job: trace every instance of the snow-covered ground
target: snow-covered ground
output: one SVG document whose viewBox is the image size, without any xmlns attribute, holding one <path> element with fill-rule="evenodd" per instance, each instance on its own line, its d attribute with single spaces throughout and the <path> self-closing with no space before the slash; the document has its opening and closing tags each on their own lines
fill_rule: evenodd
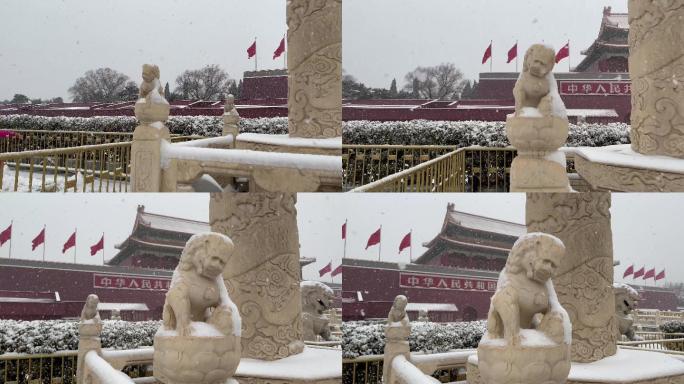
<svg viewBox="0 0 684 384">
<path fill-rule="evenodd" d="M 63 173 L 58 174 L 56 185 L 54 181 L 54 174 L 49 172 L 45 176 L 46 191 L 53 192 L 63 192 L 65 187 L 65 178 Z M 3 170 L 3 174 L 2 185 L 0 191 L 5 192 L 10 192 L 15 191 L 15 169 L 4 165 Z M 17 192 L 29 192 L 29 187 L 30 173 L 25 170 L 20 170 L 18 180 Z M 34 171 L 33 176 L 33 182 L 30 189 L 35 192 L 41 192 L 42 176 L 42 172 Z M 91 191 L 93 182 L 95 191 L 99 191 L 100 182 L 100 178 L 95 178 L 87 183 L 86 187 L 86 191 Z M 83 191 L 84 176 L 80 172 L 76 181 L 77 191 Z M 125 183 L 118 180 L 116 182 L 116 190 L 118 191 L 120 187 L 125 189 Z M 103 192 L 106 192 L 107 181 L 103 180 L 102 184 Z M 114 187 L 114 181 L 109 181 L 109 191 L 111 192 Z M 73 180 L 75 176 L 71 175 L 67 180 Z M 69 186 L 69 191 L 73 191 L 73 186 Z"/>
</svg>

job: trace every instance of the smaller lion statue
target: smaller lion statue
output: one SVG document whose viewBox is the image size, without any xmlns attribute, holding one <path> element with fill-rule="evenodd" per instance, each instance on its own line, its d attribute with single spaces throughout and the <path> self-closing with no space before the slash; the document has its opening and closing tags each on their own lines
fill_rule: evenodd
<svg viewBox="0 0 684 384">
<path fill-rule="evenodd" d="M 565 248 L 561 240 L 554 236 L 543 233 L 530 233 L 520 237 L 512 247 L 506 265 L 499 278 L 497 289 L 492 298 L 487 323 L 488 339 L 505 339 L 508 345 L 516 346 L 521 344 L 521 329 L 535 329 L 541 332 L 556 344 L 568 343 L 571 336 L 569 331 L 570 323 L 567 313 L 559 303 L 551 280 L 565 253 Z"/>
<path fill-rule="evenodd" d="M 323 313 L 332 307 L 332 302 L 334 298 L 334 292 L 326 285 L 322 283 L 313 281 L 302 281 L 300 284 L 301 291 L 302 313 L 302 322 L 305 341 L 316 341 L 319 336 L 326 341 L 332 340 L 329 318 Z"/>
<path fill-rule="evenodd" d="M 99 300 L 98 296 L 94 294 L 91 294 L 87 296 L 86 302 L 82 310 L 80 320 L 83 322 L 89 322 L 100 323 L 101 319 L 98 310 Z"/>
<path fill-rule="evenodd" d="M 555 111 L 560 109 L 565 111 L 557 91 L 557 86 L 555 80 L 551 71 L 555 64 L 555 51 L 551 48 L 541 44 L 535 44 L 528 49 L 525 55 L 523 65 L 523 69 L 514 87 L 513 92 L 515 100 L 515 116 L 520 116 L 525 114 L 529 114 L 529 109 L 534 109 L 542 116 L 551 116 Z"/>
<path fill-rule="evenodd" d="M 640 298 L 638 292 L 628 285 L 619 283 L 615 283 L 613 287 L 615 298 L 615 308 L 618 325 L 618 330 L 621 335 L 625 335 L 626 338 L 631 341 L 639 341 L 643 339 L 636 335 L 633 326 L 634 319 L 631 314 Z"/>
<path fill-rule="evenodd" d="M 409 319 L 406 310 L 408 304 L 408 300 L 406 296 L 402 295 L 396 295 L 395 299 L 388 315 L 387 324 L 392 325 L 398 323 L 403 326 L 409 326 Z"/>
<path fill-rule="evenodd" d="M 160 82 L 160 71 L 158 65 L 148 64 L 143 65 L 142 75 L 143 81 L 140 86 L 139 98 L 144 98 L 148 103 L 151 99 L 152 92 L 156 90 L 156 95 L 153 96 L 163 97 L 164 93 L 163 89 Z"/>
<path fill-rule="evenodd" d="M 226 236 L 216 233 L 205 233 L 192 236 L 186 244 L 177 267 L 174 272 L 170 288 L 166 295 L 166 299 L 163 310 L 163 327 L 168 330 L 175 330 L 180 337 L 191 336 L 195 330 L 192 325 L 193 322 L 206 323 L 213 326 L 224 335 L 240 335 L 240 316 L 234 303 L 230 299 L 223 278 L 223 272 L 234 247 L 232 241 Z"/>
</svg>

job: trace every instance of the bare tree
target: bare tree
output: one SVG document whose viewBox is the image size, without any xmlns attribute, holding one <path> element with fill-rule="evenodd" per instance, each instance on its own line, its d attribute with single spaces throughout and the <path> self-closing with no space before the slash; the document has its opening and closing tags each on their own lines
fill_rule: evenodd
<svg viewBox="0 0 684 384">
<path fill-rule="evenodd" d="M 109 102 L 121 100 L 122 95 L 127 95 L 126 90 L 138 86 L 125 75 L 109 68 L 99 68 L 95 70 L 89 70 L 81 77 L 76 80 L 74 85 L 68 90 L 72 97 L 74 102 Z"/>
<path fill-rule="evenodd" d="M 185 99 L 200 100 L 218 100 L 224 98 L 227 93 L 231 81 L 227 73 L 217 65 L 208 65 L 200 69 L 194 70 L 186 70 L 176 78 L 176 87 L 175 92 L 181 97 Z"/>
<path fill-rule="evenodd" d="M 418 67 L 405 76 L 406 85 L 404 90 L 420 98 L 454 100 L 460 98 L 463 89 L 465 85 L 464 74 L 451 63 L 443 63 L 436 66 L 430 67 Z"/>
</svg>

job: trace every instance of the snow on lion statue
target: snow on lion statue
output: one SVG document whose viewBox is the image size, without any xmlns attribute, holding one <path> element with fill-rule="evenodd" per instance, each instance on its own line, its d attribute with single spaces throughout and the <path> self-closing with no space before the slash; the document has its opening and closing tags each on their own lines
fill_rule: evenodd
<svg viewBox="0 0 684 384">
<path fill-rule="evenodd" d="M 478 349 L 478 363 L 481 376 L 485 384 L 532 383 L 564 383 L 570 370 L 570 349 L 572 333 L 569 316 L 559 302 L 551 280 L 565 254 L 565 247 L 559 238 L 551 235 L 537 232 L 521 236 L 512 247 L 506 265 L 499 278 L 496 291 L 492 298 L 487 323 L 487 331 L 480 342 Z"/>
<path fill-rule="evenodd" d="M 305 341 L 316 341 L 319 335 L 323 340 L 328 341 L 332 340 L 328 317 L 323 313 L 332 307 L 332 302 L 334 298 L 334 293 L 328 286 L 322 283 L 313 281 L 302 281 L 300 284 L 301 291 L 302 313 L 303 332 Z"/>
</svg>

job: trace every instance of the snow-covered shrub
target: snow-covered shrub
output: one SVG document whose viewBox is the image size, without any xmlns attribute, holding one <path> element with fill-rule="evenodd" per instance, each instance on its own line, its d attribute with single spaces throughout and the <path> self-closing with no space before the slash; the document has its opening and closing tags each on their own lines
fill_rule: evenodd
<svg viewBox="0 0 684 384">
<path fill-rule="evenodd" d="M 7 353 L 48 354 L 64 350 L 78 350 L 78 322 L 61 320 L 35 321 L 0 320 L 0 355 Z M 132 349 L 142 346 L 151 346 L 153 342 L 153 337 L 162 322 L 158 321 L 130 322 L 104 320 L 101 338 L 103 348 L 126 349 Z"/>
<path fill-rule="evenodd" d="M 684 322 L 680 321 L 669 321 L 664 323 L 659 326 L 660 331 L 664 333 L 684 333 Z"/>
<path fill-rule="evenodd" d="M 382 122 L 374 121 L 349 121 L 343 123 L 343 143 L 348 144 L 365 144 L 378 145 L 385 144 L 408 145 L 453 145 L 461 147 L 476 145 L 494 147 L 504 147 L 509 145 L 505 132 L 505 122 L 463 121 L 440 121 L 415 120 Z M 0 115 L 0 129 L 22 129 L 109 132 L 132 132 L 138 123 L 134 116 L 106 116 L 86 118 L 78 117 L 52 117 L 25 115 Z M 621 123 L 599 124 L 584 123 L 579 125 L 570 124 L 568 146 L 602 146 L 629 143 L 629 125 Z M 166 124 L 172 134 L 211 136 L 220 135 L 222 128 L 222 116 L 170 116 Z M 240 119 L 240 132 L 248 133 L 286 134 L 288 122 L 286 117 L 244 119 Z"/>
<path fill-rule="evenodd" d="M 505 132 L 505 122 L 467 121 L 440 121 L 414 120 L 412 121 L 391 121 L 387 122 L 369 121 L 349 121 L 344 124 L 343 139 L 344 144 L 356 144 L 377 145 L 384 144 L 407 145 L 453 145 L 461 147 L 476 145 L 494 147 L 504 147 L 509 145 Z M 569 128 L 568 146 L 602 146 L 629 143 L 629 125 L 623 123 L 595 124 L 584 123 L 577 125 L 571 124 Z"/>
<path fill-rule="evenodd" d="M 456 349 L 476 348 L 486 328 L 486 321 L 476 321 L 472 322 L 450 323 L 411 322 L 411 333 L 409 337 L 410 351 L 422 351 L 428 353 L 438 353 Z M 365 355 L 375 355 L 382 354 L 385 342 L 384 337 L 385 322 L 356 321 L 354 322 L 344 322 L 342 326 L 343 352 L 343 358 L 353 358 Z"/>
<path fill-rule="evenodd" d="M 56 131 L 54 130 L 104 132 L 133 132 L 137 124 L 136 118 L 131 116 L 103 116 L 87 118 L 81 117 L 53 117 L 26 115 L 0 115 L 0 129 L 24 129 Z M 166 124 L 172 134 L 210 136 L 218 136 L 222 132 L 222 116 L 170 116 Z M 268 118 L 240 119 L 240 132 L 278 134 L 287 133 L 287 118 L 283 117 Z"/>
</svg>

